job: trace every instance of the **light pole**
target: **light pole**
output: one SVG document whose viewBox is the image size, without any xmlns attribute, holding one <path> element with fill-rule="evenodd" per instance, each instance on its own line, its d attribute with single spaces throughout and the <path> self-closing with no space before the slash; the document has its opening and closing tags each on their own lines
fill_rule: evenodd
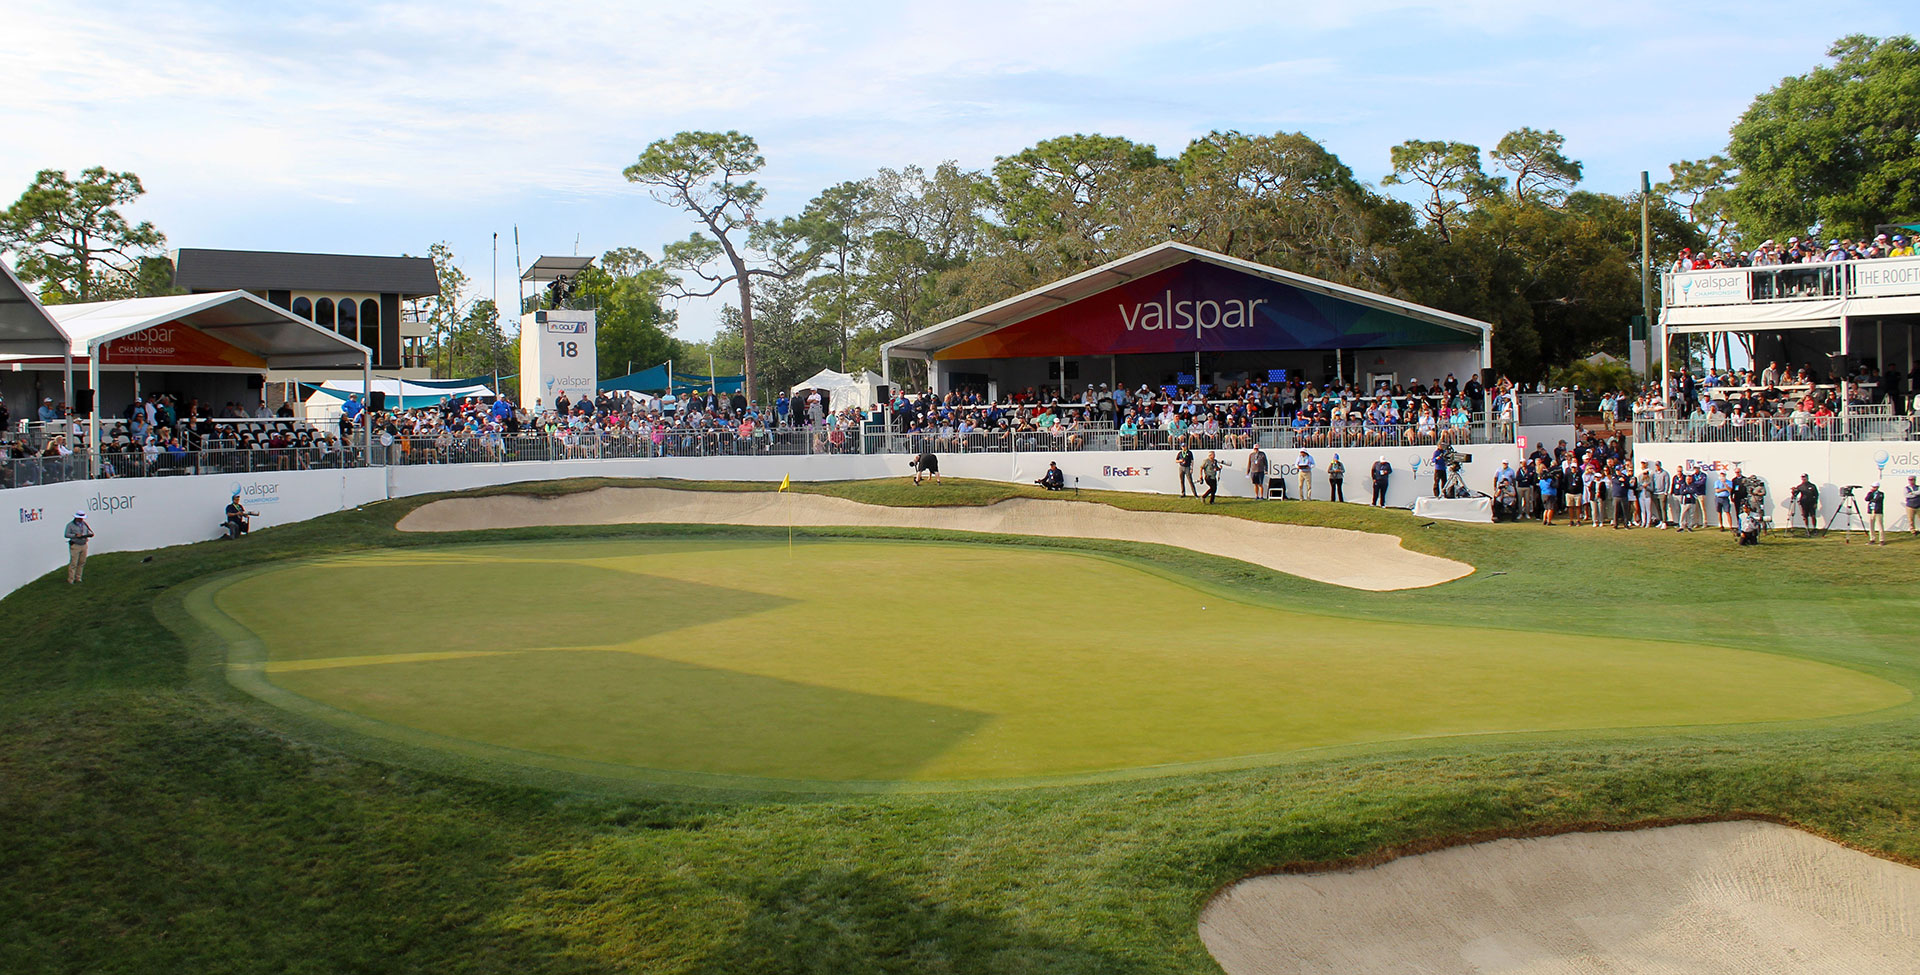
<svg viewBox="0 0 1920 975">
<path fill-rule="evenodd" d="M 1642 289 L 1643 327 L 1647 332 L 1647 346 L 1650 354 L 1653 324 L 1650 284 L 1651 253 L 1650 246 L 1650 200 L 1651 188 L 1649 171 L 1642 171 L 1641 225 L 1642 249 L 1640 272 Z M 1628 350 L 1631 363 L 1632 335 L 1630 327 Z"/>
<path fill-rule="evenodd" d="M 498 272 L 498 232 L 493 232 L 492 237 L 492 280 L 490 286 L 490 298 L 493 304 L 493 319 L 490 337 L 490 357 L 492 368 L 492 388 L 496 397 L 500 396 L 499 362 L 500 344 L 500 314 L 498 306 L 497 276 Z"/>
</svg>

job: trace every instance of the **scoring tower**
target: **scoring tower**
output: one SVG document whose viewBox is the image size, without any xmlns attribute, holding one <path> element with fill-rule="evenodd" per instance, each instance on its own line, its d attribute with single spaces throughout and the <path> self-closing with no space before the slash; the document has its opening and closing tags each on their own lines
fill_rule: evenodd
<svg viewBox="0 0 1920 975">
<path fill-rule="evenodd" d="M 575 298 L 575 277 L 592 264 L 592 258 L 543 256 L 524 272 L 521 280 L 537 286 L 534 296 L 524 299 L 520 327 L 521 361 L 520 406 L 531 411 L 551 408 L 563 391 L 571 402 L 597 393 L 596 314 Z"/>
</svg>

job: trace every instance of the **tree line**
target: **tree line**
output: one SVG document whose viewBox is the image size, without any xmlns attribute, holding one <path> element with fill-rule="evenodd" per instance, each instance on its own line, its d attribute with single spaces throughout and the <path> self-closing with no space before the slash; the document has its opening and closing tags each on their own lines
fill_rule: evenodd
<svg viewBox="0 0 1920 975">
<path fill-rule="evenodd" d="M 1349 166 L 1304 133 L 1210 132 L 1171 156 L 1125 137 L 1077 134 L 1045 140 L 975 171 L 947 162 L 930 171 L 909 165 L 824 189 L 793 217 L 758 219 L 764 195 L 752 178 L 766 166 L 752 138 L 737 132 L 685 132 L 651 145 L 625 173 L 663 203 L 693 212 L 707 229 L 661 249 L 662 295 L 736 293 L 707 352 L 746 371 L 757 390 L 781 389 L 820 367 L 875 368 L 883 342 L 1162 241 L 1173 240 L 1493 322 L 1494 368 L 1518 379 L 1535 379 L 1599 351 L 1625 357 L 1630 319 L 1641 312 L 1641 193 L 1590 190 L 1558 131 L 1520 127 L 1488 148 L 1451 140 L 1409 140 L 1390 149 L 1391 170 L 1378 189 L 1356 179 Z M 1655 267 L 1683 247 L 1752 247 L 1766 236 L 1867 234 L 1877 223 L 1920 218 L 1920 49 L 1911 37 L 1875 38 L 1855 35 L 1831 45 L 1830 63 L 1762 92 L 1732 128 L 1725 154 L 1671 164 L 1647 201 Z"/>
<path fill-rule="evenodd" d="M 1624 356 L 1629 319 L 1640 312 L 1640 193 L 1591 190 L 1558 131 L 1520 127 L 1488 149 L 1454 140 L 1409 140 L 1390 149 L 1391 172 L 1374 188 L 1306 133 L 1209 132 L 1172 155 L 1126 137 L 1080 133 L 1047 139 L 980 168 L 903 166 L 825 188 L 792 216 L 763 217 L 765 159 L 753 138 L 738 132 L 684 132 L 648 145 L 624 175 L 663 204 L 688 212 L 701 229 L 652 253 L 631 246 L 610 251 L 577 281 L 577 295 L 599 310 L 602 378 L 672 359 L 691 364 L 712 356 L 721 371 L 743 370 L 759 395 L 791 385 L 821 367 L 877 369 L 880 343 L 1168 239 L 1493 322 L 1495 369 L 1528 380 L 1598 351 Z M 1837 40 L 1826 64 L 1760 93 L 1732 128 L 1725 153 L 1671 164 L 1649 200 L 1656 263 L 1682 247 L 1730 247 L 1807 232 L 1859 236 L 1880 222 L 1920 218 L 1920 49 L 1910 36 Z M 161 287 L 166 276 L 150 263 L 164 239 L 149 224 L 129 225 L 115 209 L 140 195 L 138 178 L 96 168 L 75 181 L 49 170 L 0 219 L 0 243 L 49 300 L 85 300 Z M 431 306 L 434 353 L 448 375 L 487 373 L 501 357 L 490 302 L 462 302 L 463 281 L 446 246 L 435 245 L 444 294 Z M 710 343 L 679 340 L 669 299 L 725 293 L 732 299 Z"/>
</svg>

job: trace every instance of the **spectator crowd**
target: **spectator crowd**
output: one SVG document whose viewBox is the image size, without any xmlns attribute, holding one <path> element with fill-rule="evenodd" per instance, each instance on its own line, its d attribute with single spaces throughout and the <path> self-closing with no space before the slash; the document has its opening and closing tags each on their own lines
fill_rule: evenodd
<svg viewBox="0 0 1920 975">
<path fill-rule="evenodd" d="M 1716 248 L 1704 248 L 1698 253 L 1683 247 L 1669 269 L 1676 272 L 1729 268 L 1766 267 L 1914 256 L 1914 246 L 1906 235 L 1881 233 L 1870 240 L 1857 240 L 1850 238 L 1829 238 L 1823 248 L 1815 235 L 1790 237 L 1784 246 L 1770 238 L 1750 251 L 1731 244 Z"/>
<path fill-rule="evenodd" d="M 1475 426 L 1493 422 L 1502 434 L 1510 432 L 1517 416 L 1516 385 L 1502 377 L 1490 390 L 1473 374 L 1463 383 L 1451 374 L 1428 383 L 1382 384 L 1370 391 L 1360 383 L 1237 382 L 1211 386 L 1084 386 L 1077 397 L 1055 388 L 1029 388 L 990 400 L 978 390 L 953 391 L 944 395 L 900 393 L 891 404 L 893 429 L 917 450 L 1160 449 L 1236 449 L 1250 447 L 1269 432 L 1290 431 L 1294 445 L 1323 447 L 1458 444 L 1473 442 Z M 1266 437 L 1270 447 L 1280 438 Z"/>
</svg>

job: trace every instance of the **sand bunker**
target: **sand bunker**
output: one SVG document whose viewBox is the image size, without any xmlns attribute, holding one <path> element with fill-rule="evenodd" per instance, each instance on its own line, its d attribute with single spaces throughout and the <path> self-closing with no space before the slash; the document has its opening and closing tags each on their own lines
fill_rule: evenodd
<svg viewBox="0 0 1920 975">
<path fill-rule="evenodd" d="M 1164 544 L 1236 559 L 1321 582 L 1375 591 L 1426 587 L 1471 574 L 1468 564 L 1404 550 L 1394 536 L 1318 527 L 1268 524 L 1229 517 L 1181 513 L 1128 511 L 1103 504 L 1017 498 L 978 507 L 900 507 L 871 505 L 821 495 L 670 490 L 655 488 L 606 488 L 550 498 L 514 495 L 445 499 L 422 506 L 398 522 L 399 530 L 431 532 L 561 525 L 640 523 L 767 525 L 840 526 L 906 527 L 1038 536 L 1092 538 Z"/>
<path fill-rule="evenodd" d="M 1200 937 L 1229 975 L 1368 975 L 1372 973 L 1576 975 L 1628 973 L 1727 975 L 1920 972 L 1920 869 L 1888 862 L 1781 825 L 1737 822 L 1488 842 L 1409 857 L 1359 871 L 1255 877 L 1226 889 L 1201 914 Z"/>
</svg>

